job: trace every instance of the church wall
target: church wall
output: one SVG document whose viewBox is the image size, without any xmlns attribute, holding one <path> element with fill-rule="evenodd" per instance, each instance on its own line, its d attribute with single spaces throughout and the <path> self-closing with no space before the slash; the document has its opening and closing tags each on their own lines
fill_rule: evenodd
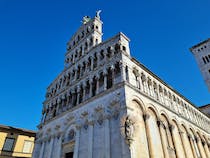
<svg viewBox="0 0 210 158">
<path fill-rule="evenodd" d="M 205 158 L 209 152 L 208 138 L 210 138 L 210 134 L 204 130 L 181 117 L 174 112 L 167 109 L 162 105 L 158 103 L 154 100 L 146 96 L 136 89 L 135 89 L 128 84 L 125 88 L 126 95 L 126 99 L 127 113 L 131 118 L 134 122 L 133 140 L 130 144 L 130 149 L 134 151 L 133 153 L 132 158 L 135 158 L 139 156 L 148 157 L 171 157 L 186 158 L 190 156 L 193 157 L 199 157 Z M 140 143 L 135 139 L 138 139 L 139 126 L 141 121 L 141 128 L 145 128 L 146 133 L 147 139 L 141 139 L 145 141 Z M 144 145 L 143 144 L 147 146 L 147 148 L 140 148 L 140 145 Z M 143 112 L 143 121 L 139 120 L 139 116 L 140 118 Z M 198 135 L 203 135 L 207 140 L 202 138 Z M 143 111 L 137 114 L 136 111 Z M 141 154 L 145 152 L 147 154 Z"/>
<path fill-rule="evenodd" d="M 123 85 L 121 89 L 119 86 L 109 90 L 106 94 L 99 97 L 93 98 L 94 102 L 91 101 L 82 106 L 75 108 L 71 113 L 67 112 L 63 114 L 58 118 L 51 121 L 47 123 L 43 129 L 39 131 L 39 138 L 36 143 L 39 143 L 39 147 L 41 148 L 44 141 L 44 147 L 43 152 L 41 157 L 45 157 L 49 154 L 50 148 L 54 149 L 57 148 L 57 150 L 52 150 L 51 158 L 53 158 L 64 157 L 65 153 L 60 149 L 63 143 L 67 143 L 67 139 L 68 133 L 70 129 L 74 129 L 79 132 L 78 150 L 76 147 L 77 141 L 77 134 L 73 140 L 74 146 L 74 153 L 77 150 L 78 158 L 88 157 L 95 158 L 105 157 L 108 158 L 115 157 L 119 157 L 119 156 L 128 158 L 129 152 L 125 143 L 121 135 L 120 128 L 120 119 L 122 115 L 126 112 L 124 109 L 125 103 L 124 90 Z M 54 140 L 53 146 L 49 145 L 52 139 Z M 61 138 L 62 140 L 61 146 L 58 145 Z M 117 147 L 111 147 L 115 145 Z"/>
<path fill-rule="evenodd" d="M 92 19 L 84 17 L 82 26 L 67 44 L 67 50 L 65 62 L 65 68 L 62 72 L 47 89 L 46 99 L 43 107 L 42 120 L 39 126 L 34 154 L 33 158 L 65 158 L 65 154 L 69 152 L 73 152 L 74 158 L 176 158 L 186 158 L 190 156 L 194 158 L 205 158 L 209 157 L 210 151 L 210 119 L 202 113 L 188 100 L 172 88 L 149 70 L 143 65 L 130 56 L 129 44 L 129 40 L 124 34 L 120 33 L 106 41 L 101 43 L 102 32 L 101 23 L 98 11 L 96 17 Z"/>
</svg>

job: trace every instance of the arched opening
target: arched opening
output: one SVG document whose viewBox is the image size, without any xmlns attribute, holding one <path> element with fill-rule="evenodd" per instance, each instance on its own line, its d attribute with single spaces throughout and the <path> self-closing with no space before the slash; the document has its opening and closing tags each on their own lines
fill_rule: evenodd
<svg viewBox="0 0 210 158">
<path fill-rule="evenodd" d="M 96 56 L 97 53 L 95 51 L 93 63 L 93 68 L 95 69 L 97 66 L 97 54 Z"/>
<path fill-rule="evenodd" d="M 86 81 L 86 85 L 85 90 L 86 94 L 85 92 L 85 98 L 86 100 L 89 96 L 90 92 L 90 86 L 89 81 Z"/>
<path fill-rule="evenodd" d="M 82 103 L 83 97 L 83 87 L 81 86 L 79 94 L 79 103 Z"/>
<path fill-rule="evenodd" d="M 119 44 L 115 44 L 115 48 L 114 51 L 115 49 L 114 54 L 117 54 L 120 50 L 120 45 Z"/>
<path fill-rule="evenodd" d="M 77 79 L 81 78 L 80 77 L 80 68 L 81 70 L 80 66 L 78 66 L 77 75 Z"/>
<path fill-rule="evenodd" d="M 112 47 L 108 47 L 107 50 L 107 57 L 110 58 L 111 58 L 111 53 L 112 55 L 111 48 Z"/>
<path fill-rule="evenodd" d="M 112 71 L 111 68 L 108 68 L 107 75 L 107 89 L 111 88 L 113 85 Z"/>
<path fill-rule="evenodd" d="M 95 96 L 96 95 L 96 91 L 97 81 L 95 76 L 94 76 L 92 84 L 92 96 Z"/>
<path fill-rule="evenodd" d="M 72 94 L 72 100 L 73 98 L 72 105 L 73 107 L 76 106 L 77 100 L 77 89 L 75 89 L 75 90 Z"/>
<path fill-rule="evenodd" d="M 100 53 L 100 60 L 103 60 L 104 58 L 104 50 L 101 50 Z"/>
<path fill-rule="evenodd" d="M 99 92 L 103 91 L 104 87 L 104 78 L 103 73 L 102 71 L 99 75 Z"/>
<path fill-rule="evenodd" d="M 120 82 L 120 76 L 121 72 L 120 74 L 121 71 L 119 62 L 118 61 L 115 65 L 114 74 L 115 80 L 117 83 Z"/>
</svg>

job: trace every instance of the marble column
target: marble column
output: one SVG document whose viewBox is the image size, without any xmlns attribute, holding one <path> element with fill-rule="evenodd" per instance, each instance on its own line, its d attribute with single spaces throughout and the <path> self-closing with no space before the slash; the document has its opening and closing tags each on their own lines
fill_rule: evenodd
<svg viewBox="0 0 210 158">
<path fill-rule="evenodd" d="M 33 151 L 32 158 L 36 158 L 39 157 L 40 150 L 41 144 L 39 142 L 35 141 L 35 145 Z"/>
<path fill-rule="evenodd" d="M 203 147 L 201 140 L 198 136 L 197 138 L 197 142 L 200 153 L 202 158 L 207 158 L 206 154 Z"/>
<path fill-rule="evenodd" d="M 172 136 L 175 148 L 177 158 L 185 158 L 185 154 L 184 149 L 182 144 L 180 135 L 179 130 L 176 124 L 175 122 L 172 126 L 171 124 Z"/>
<path fill-rule="evenodd" d="M 134 140 L 131 145 L 131 150 L 132 158 L 150 158 L 149 153 L 148 142 L 146 130 L 145 121 L 143 120 L 149 119 L 149 115 L 143 115 L 143 112 L 141 111 L 139 112 L 138 112 L 136 117 L 137 121 L 135 122 L 135 126 L 136 130 Z"/>
<path fill-rule="evenodd" d="M 188 137 L 191 147 L 194 157 L 194 158 L 198 158 L 197 152 L 195 148 L 195 146 L 192 135 L 190 134 L 188 134 Z"/>
<path fill-rule="evenodd" d="M 105 121 L 105 158 L 110 158 L 110 153 L 111 155 L 110 148 L 110 129 L 109 120 L 108 117 Z"/>
<path fill-rule="evenodd" d="M 152 111 L 151 113 L 148 117 L 148 113 L 147 115 L 146 124 L 146 128 L 148 140 L 150 156 L 150 158 L 162 158 L 164 157 L 163 152 L 161 141 L 159 130 L 157 124 L 157 120 L 154 113 Z"/>
<path fill-rule="evenodd" d="M 169 154 L 170 158 L 176 158 L 174 144 L 173 145 L 172 135 L 170 130 L 169 125 L 167 121 L 162 122 L 165 124 L 166 128 L 165 127 L 168 144 L 168 147 L 167 147 Z"/>
<path fill-rule="evenodd" d="M 79 158 L 79 149 L 80 135 L 80 127 L 77 127 L 76 136 L 75 141 L 74 154 L 73 158 Z"/>
<path fill-rule="evenodd" d="M 124 81 L 126 81 L 125 67 L 124 66 L 122 62 L 120 66 L 121 75 L 121 79 L 122 83 Z"/>
<path fill-rule="evenodd" d="M 208 158 L 210 158 L 210 151 L 209 150 L 206 142 L 203 142 L 204 146 L 204 149 L 206 154 Z"/>
<path fill-rule="evenodd" d="M 52 156 L 53 149 L 54 141 L 54 137 L 51 137 L 51 138 L 49 146 L 49 151 L 46 152 L 48 152 L 48 156 L 46 157 L 51 158 Z"/>
<path fill-rule="evenodd" d="M 56 151 L 57 149 L 57 154 L 55 158 L 60 158 L 61 157 L 62 143 L 62 136 L 60 135 L 58 139 L 57 147 Z"/>
<path fill-rule="evenodd" d="M 104 91 L 107 90 L 107 75 L 108 74 L 104 73 Z"/>
<path fill-rule="evenodd" d="M 159 122 L 159 127 L 161 139 L 163 148 L 164 156 L 164 158 L 170 158 L 168 148 L 168 143 L 167 138 L 166 127 L 162 121 L 160 119 Z"/>
<path fill-rule="evenodd" d="M 144 88 L 142 83 L 142 79 L 140 75 L 139 76 L 138 78 L 139 82 L 140 90 L 144 91 L 143 90 L 143 88 Z"/>
<path fill-rule="evenodd" d="M 86 97 L 86 86 L 84 86 L 83 89 L 83 96 L 82 101 L 85 101 Z"/>
<path fill-rule="evenodd" d="M 43 158 L 44 154 L 45 142 L 46 141 L 43 141 L 41 147 L 40 151 L 39 158 Z"/>
<path fill-rule="evenodd" d="M 89 141 L 88 146 L 88 151 L 87 156 L 88 158 L 92 158 L 93 156 L 93 125 L 92 121 L 89 125 L 88 130 L 89 128 L 88 135 L 88 143 Z"/>
<path fill-rule="evenodd" d="M 96 81 L 96 94 L 100 93 L 99 92 L 99 76 L 97 76 Z"/>
<path fill-rule="evenodd" d="M 192 133 L 192 138 L 195 148 L 196 153 L 197 153 L 198 158 L 200 158 L 201 157 L 200 152 L 198 148 L 198 146 L 196 138 Z"/>
<path fill-rule="evenodd" d="M 181 138 L 183 142 L 184 149 L 186 154 L 186 157 L 194 158 L 193 151 L 191 147 L 190 140 L 189 142 L 188 136 L 186 131 L 185 129 L 181 135 Z"/>
<path fill-rule="evenodd" d="M 76 98 L 77 96 L 77 101 L 76 105 L 78 105 L 80 100 L 80 92 L 81 88 L 79 86 L 77 89 L 77 94 Z"/>
</svg>

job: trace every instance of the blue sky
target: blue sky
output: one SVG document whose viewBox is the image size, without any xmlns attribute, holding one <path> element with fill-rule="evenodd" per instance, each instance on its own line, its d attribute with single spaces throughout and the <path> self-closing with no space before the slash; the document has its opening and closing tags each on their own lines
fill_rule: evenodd
<svg viewBox="0 0 210 158">
<path fill-rule="evenodd" d="M 108 39 L 120 31 L 124 33 L 131 39 L 130 46 L 132 56 L 136 58 L 153 72 L 195 104 L 199 106 L 210 103 L 210 94 L 207 89 L 192 54 L 190 53 L 189 48 L 197 43 L 210 37 L 210 18 L 209 14 L 210 0 L 178 0 L 174 1 L 168 0 L 131 0 L 127 1 L 123 0 L 107 1 L 99 0 L 88 1 L 76 0 L 78 1 L 62 0 L 0 0 L 0 78 L 0 102 L 1 106 L 0 115 L 0 124 L 2 124 L 35 130 L 41 118 L 41 111 L 46 89 L 51 82 L 62 70 L 64 66 L 64 56 L 66 49 L 66 43 L 81 24 L 82 17 L 86 15 L 94 16 L 97 9 L 102 9 L 101 17 L 103 22 L 103 39 Z"/>
</svg>

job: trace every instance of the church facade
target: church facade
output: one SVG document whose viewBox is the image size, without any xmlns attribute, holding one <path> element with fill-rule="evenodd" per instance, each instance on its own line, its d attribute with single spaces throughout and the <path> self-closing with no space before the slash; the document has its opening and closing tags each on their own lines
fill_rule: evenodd
<svg viewBox="0 0 210 158">
<path fill-rule="evenodd" d="M 65 68 L 47 88 L 46 99 L 43 105 L 42 117 L 37 135 L 33 158 L 210 158 L 210 119 L 196 108 L 197 107 L 162 80 L 130 55 L 129 40 L 122 32 L 105 41 L 102 41 L 102 22 L 100 19 L 99 11 L 94 18 L 84 17 L 82 25 L 69 41 L 67 45 L 67 52 L 65 55 Z"/>
</svg>

